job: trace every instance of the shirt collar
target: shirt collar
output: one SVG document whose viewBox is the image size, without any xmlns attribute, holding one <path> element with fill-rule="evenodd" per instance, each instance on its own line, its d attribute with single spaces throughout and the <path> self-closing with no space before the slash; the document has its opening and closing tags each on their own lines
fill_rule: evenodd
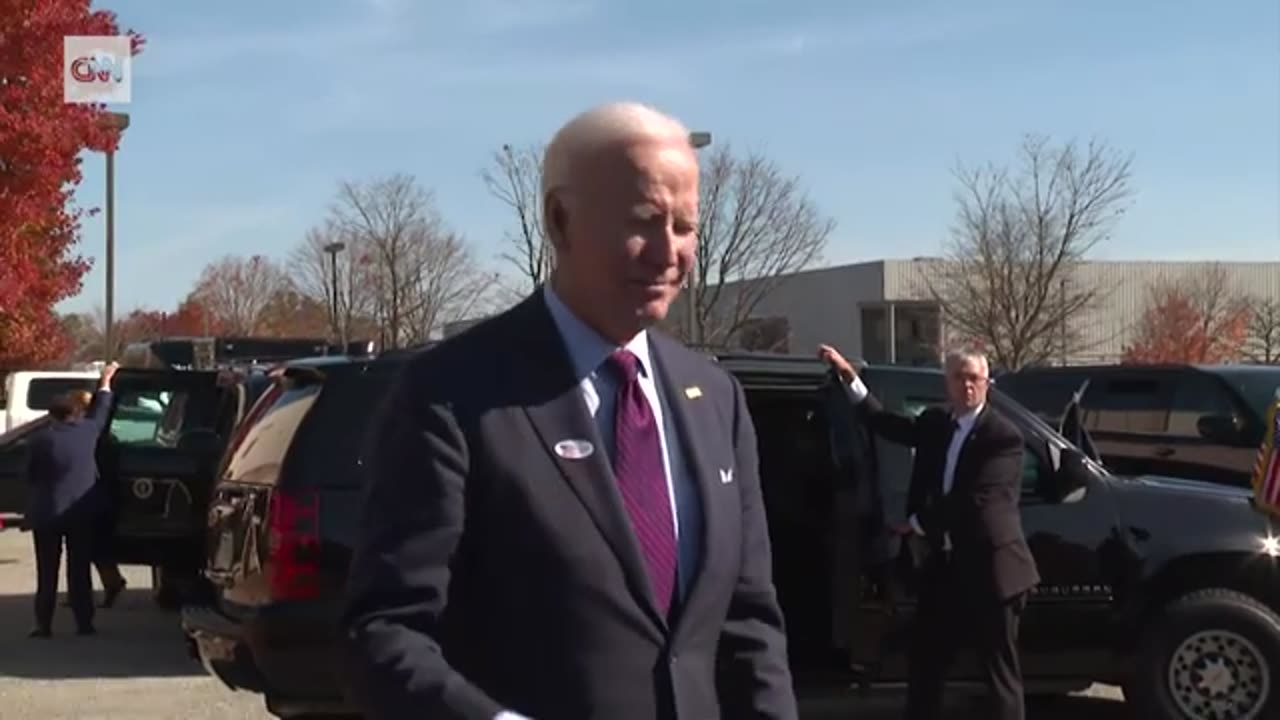
<svg viewBox="0 0 1280 720">
<path fill-rule="evenodd" d="M 574 369 L 576 378 L 580 379 L 592 375 L 619 346 L 607 340 L 583 322 L 558 296 L 548 284 L 543 287 L 544 298 L 549 312 L 562 338 Z M 632 352 L 640 361 L 640 376 L 651 376 L 650 354 L 646 331 L 642 331 L 622 347 Z"/>
<path fill-rule="evenodd" d="M 985 403 L 975 408 L 967 411 L 962 414 L 958 415 L 953 414 L 953 419 L 960 427 L 968 427 L 973 425 L 977 418 L 985 408 Z"/>
</svg>

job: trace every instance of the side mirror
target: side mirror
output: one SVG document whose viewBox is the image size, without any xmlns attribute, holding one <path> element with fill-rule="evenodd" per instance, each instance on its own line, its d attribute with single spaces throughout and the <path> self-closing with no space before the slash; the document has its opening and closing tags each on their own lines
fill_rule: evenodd
<svg viewBox="0 0 1280 720">
<path fill-rule="evenodd" d="M 1086 455 L 1076 447 L 1063 448 L 1050 444 L 1049 454 L 1054 470 L 1041 480 L 1040 494 L 1047 502 L 1056 503 L 1071 502 L 1083 495 L 1088 483 L 1090 472 Z"/>
<path fill-rule="evenodd" d="M 1228 415 L 1202 415 L 1197 422 L 1197 431 L 1202 438 L 1211 442 L 1219 444 L 1235 445 L 1241 442 L 1241 433 L 1234 416 Z"/>
</svg>

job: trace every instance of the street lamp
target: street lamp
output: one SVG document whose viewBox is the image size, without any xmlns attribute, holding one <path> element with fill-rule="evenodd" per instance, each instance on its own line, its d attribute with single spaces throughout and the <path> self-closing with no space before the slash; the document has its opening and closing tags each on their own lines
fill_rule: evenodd
<svg viewBox="0 0 1280 720">
<path fill-rule="evenodd" d="M 686 303 L 687 313 L 687 321 L 689 329 L 688 338 L 691 345 L 700 342 L 697 319 L 697 304 L 696 263 L 695 268 L 690 273 L 687 283 L 687 299 Z M 690 133 L 689 138 L 690 144 L 696 149 L 704 148 L 710 145 L 712 141 L 711 133 L 706 131 L 695 131 Z"/>
<path fill-rule="evenodd" d="M 114 339 L 113 335 L 114 315 L 114 149 L 109 149 L 106 153 L 106 264 L 105 297 L 105 334 L 106 355 L 105 360 L 110 361 L 114 359 Z M 129 114 L 116 112 L 108 112 L 103 115 L 103 125 L 121 134 L 129 125 Z"/>
<path fill-rule="evenodd" d="M 330 255 L 332 289 L 331 294 L 331 318 L 334 335 L 345 347 L 346 339 L 340 329 L 338 305 L 338 287 L 337 254 L 345 249 L 346 245 L 342 242 L 333 242 L 324 246 L 323 250 Z"/>
</svg>

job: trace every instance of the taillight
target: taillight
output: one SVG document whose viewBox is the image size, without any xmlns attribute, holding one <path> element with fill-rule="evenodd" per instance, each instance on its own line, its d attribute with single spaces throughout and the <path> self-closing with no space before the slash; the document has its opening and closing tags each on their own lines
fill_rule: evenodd
<svg viewBox="0 0 1280 720">
<path fill-rule="evenodd" d="M 319 497 L 317 492 L 277 489 L 271 495 L 269 512 L 268 539 L 270 588 L 272 599 L 278 601 L 292 601 L 316 599 L 320 596 L 319 577 L 320 544 L 319 539 Z"/>
</svg>

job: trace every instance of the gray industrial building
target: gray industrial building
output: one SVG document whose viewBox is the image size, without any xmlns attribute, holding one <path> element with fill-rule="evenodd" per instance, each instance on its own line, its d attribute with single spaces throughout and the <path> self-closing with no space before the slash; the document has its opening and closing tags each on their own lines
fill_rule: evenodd
<svg viewBox="0 0 1280 720">
<path fill-rule="evenodd" d="M 936 365 L 947 342 L 947 319 L 929 293 L 928 277 L 943 261 L 933 257 L 904 260 L 881 260 L 802 271 L 788 275 L 755 307 L 749 327 L 739 335 L 739 345 L 752 349 L 797 353 L 811 353 L 819 343 L 831 343 L 847 354 L 875 363 Z M 1075 339 L 1057 361 L 1070 364 L 1117 362 L 1148 305 L 1151 289 L 1161 283 L 1179 283 L 1217 267 L 1225 273 L 1233 295 L 1280 300 L 1280 262 L 1189 262 L 1100 261 L 1081 264 L 1069 284 L 1098 289 L 1098 302 L 1074 320 L 1067 334 Z M 442 334 L 447 337 L 465 329 L 478 321 L 474 319 L 448 324 Z M 671 312 L 677 323 L 685 311 L 678 302 Z"/>
<path fill-rule="evenodd" d="M 928 272 L 938 272 L 938 258 L 924 258 L 908 260 L 883 260 L 810 270 L 791 274 L 757 306 L 753 315 L 760 329 L 769 329 L 763 343 L 781 351 L 810 352 L 818 343 L 832 343 L 847 353 L 874 363 L 936 364 L 947 341 L 946 318 L 928 291 Z M 1153 285 L 1183 281 L 1218 266 L 1226 275 L 1233 294 L 1280 300 L 1280 262 L 1186 262 L 1102 261 L 1083 263 L 1068 282 L 1098 289 L 1098 302 L 1075 319 L 1069 333 L 1077 339 L 1060 360 L 1070 364 L 1118 361 L 1147 306 Z"/>
</svg>

